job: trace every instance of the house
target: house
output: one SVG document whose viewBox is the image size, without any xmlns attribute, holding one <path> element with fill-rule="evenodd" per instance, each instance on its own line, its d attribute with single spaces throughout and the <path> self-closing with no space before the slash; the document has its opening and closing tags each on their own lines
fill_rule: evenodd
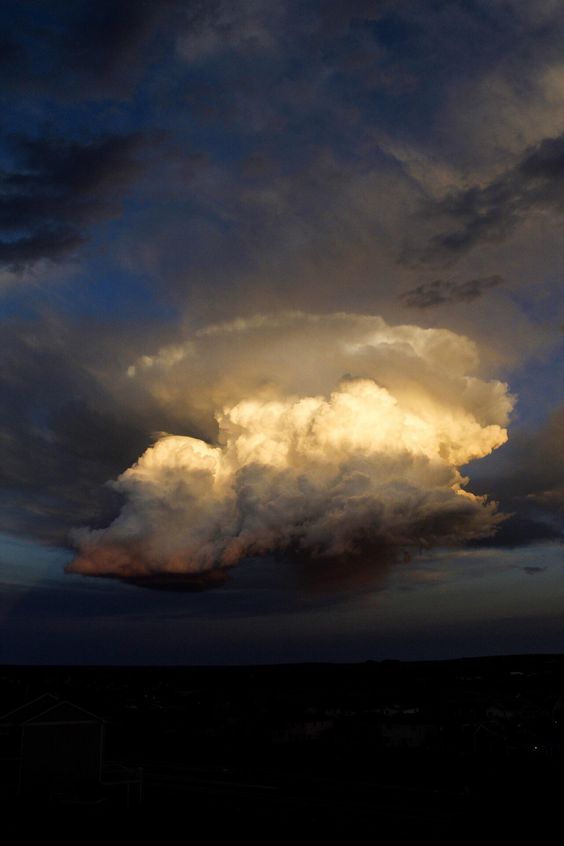
<svg viewBox="0 0 564 846">
<path fill-rule="evenodd" d="M 74 704 L 46 694 L 12 711 L 0 718 L 0 731 L 5 758 L 7 752 L 16 763 L 17 775 L 16 788 L 18 795 L 53 793 L 72 786 L 101 783 L 104 739 L 104 720 Z"/>
<path fill-rule="evenodd" d="M 109 801 L 112 796 L 120 803 L 130 804 L 141 796 L 141 774 L 139 769 L 134 770 L 120 765 L 104 763 L 104 747 L 105 721 L 80 706 L 49 694 L 45 694 L 4 715 L 0 720 L 0 759 L 2 767 L 4 789 L 24 799 L 30 798 L 48 803 L 69 802 L 99 804 Z"/>
</svg>

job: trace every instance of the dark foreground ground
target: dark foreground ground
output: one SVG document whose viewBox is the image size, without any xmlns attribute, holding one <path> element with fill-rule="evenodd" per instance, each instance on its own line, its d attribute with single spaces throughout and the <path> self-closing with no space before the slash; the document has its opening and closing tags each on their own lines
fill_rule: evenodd
<svg viewBox="0 0 564 846">
<path fill-rule="evenodd" d="M 162 836 L 179 824 L 186 837 L 205 830 L 207 836 L 375 836 L 453 838 L 465 842 L 485 837 L 544 836 L 560 820 L 564 782 L 564 655 L 500 657 L 441 662 L 205 668 L 168 668 L 0 667 L 0 810 L 7 833 L 42 833 L 46 825 L 61 833 Z"/>
</svg>

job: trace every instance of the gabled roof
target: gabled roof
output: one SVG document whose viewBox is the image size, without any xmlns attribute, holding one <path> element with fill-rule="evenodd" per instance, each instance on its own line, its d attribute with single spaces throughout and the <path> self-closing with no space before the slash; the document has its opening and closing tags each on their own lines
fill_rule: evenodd
<svg viewBox="0 0 564 846">
<path fill-rule="evenodd" d="M 37 715 L 43 713 L 50 708 L 57 704 L 60 700 L 54 694 L 46 693 L 3 715 L 0 719 L 0 725 L 20 725 Z"/>
<path fill-rule="evenodd" d="M 47 693 L 5 714 L 0 720 L 0 725 L 7 726 L 39 725 L 79 723 L 103 723 L 104 720 L 81 707 L 65 700 L 59 700 L 57 696 Z"/>
<path fill-rule="evenodd" d="M 25 725 L 38 725 L 79 723 L 88 724 L 102 724 L 104 720 L 79 706 L 67 701 L 60 701 L 44 710 L 40 713 L 36 713 L 25 721 Z"/>
</svg>

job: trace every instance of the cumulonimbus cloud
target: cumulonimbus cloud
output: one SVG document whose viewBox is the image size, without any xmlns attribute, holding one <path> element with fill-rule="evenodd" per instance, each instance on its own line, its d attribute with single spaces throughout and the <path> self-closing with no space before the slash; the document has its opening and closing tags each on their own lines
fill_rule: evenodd
<svg viewBox="0 0 564 846">
<path fill-rule="evenodd" d="M 466 491 L 460 468 L 469 461 L 485 456 L 507 440 L 506 424 L 513 402 L 506 384 L 472 376 L 478 365 L 476 347 L 470 340 L 446 330 L 390 325 L 375 316 L 339 314 L 321 316 L 290 313 L 271 317 L 257 317 L 202 329 L 185 343 L 144 357 L 130 367 L 129 378 L 188 421 L 198 419 L 198 431 L 209 431 L 208 439 L 164 433 L 112 485 L 126 498 L 120 514 L 106 529 L 77 528 L 72 535 L 79 552 L 69 568 L 70 572 L 135 579 L 168 574 L 218 574 L 251 556 L 289 552 L 303 560 L 349 560 L 374 550 L 458 543 L 492 534 L 500 518 L 495 504 Z"/>
</svg>

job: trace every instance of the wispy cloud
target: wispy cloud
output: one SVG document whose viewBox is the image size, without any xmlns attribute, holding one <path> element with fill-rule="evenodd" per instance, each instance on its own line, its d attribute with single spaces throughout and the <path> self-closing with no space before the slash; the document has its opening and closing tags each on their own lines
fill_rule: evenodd
<svg viewBox="0 0 564 846">
<path fill-rule="evenodd" d="M 446 262 L 455 260 L 481 244 L 500 241 L 512 233 L 521 222 L 534 213 L 545 210 L 564 212 L 564 136 L 546 139 L 526 152 L 517 163 L 484 185 L 477 185 L 450 193 L 444 199 L 426 202 L 425 213 L 431 226 L 440 231 L 430 237 L 426 245 L 422 247 L 410 246 L 404 255 L 405 261 Z"/>
<path fill-rule="evenodd" d="M 401 294 L 399 298 L 406 306 L 421 309 L 431 308 L 446 304 L 469 303 L 483 296 L 486 291 L 503 283 L 504 279 L 499 274 L 485 277 L 459 282 L 438 279 L 430 282 L 423 283 Z"/>
<path fill-rule="evenodd" d="M 22 268 L 42 259 L 59 259 L 77 249 L 86 239 L 88 225 L 106 219 L 118 211 L 122 194 L 142 169 L 139 154 L 148 142 L 142 134 L 108 135 L 89 140 L 73 141 L 63 138 L 36 138 L 20 137 L 9 139 L 15 163 L 2 174 L 2 192 L 0 196 L 0 263 L 13 268 Z"/>
</svg>

